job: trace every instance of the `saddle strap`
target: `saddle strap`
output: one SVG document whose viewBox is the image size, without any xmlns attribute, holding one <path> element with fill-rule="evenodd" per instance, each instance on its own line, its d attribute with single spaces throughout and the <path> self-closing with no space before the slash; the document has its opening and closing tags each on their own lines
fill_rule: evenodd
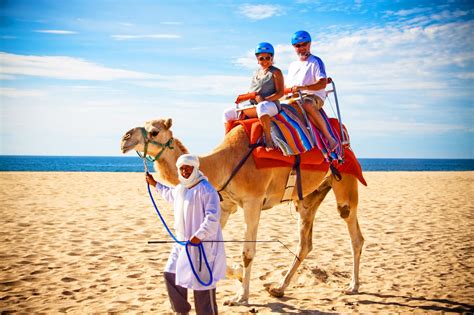
<svg viewBox="0 0 474 315">
<path fill-rule="evenodd" d="M 301 167 L 300 169 L 301 163 L 301 158 L 299 154 L 297 155 L 295 155 L 295 162 L 293 168 L 295 169 L 296 173 L 296 180 L 298 196 L 299 200 L 303 200 L 302 190 L 301 171 Z"/>
<path fill-rule="evenodd" d="M 261 146 L 261 144 L 259 143 L 249 144 L 249 150 L 246 155 L 245 155 L 234 169 L 231 174 L 230 176 L 223 186 L 218 191 L 220 201 L 223 201 L 223 199 L 220 193 L 220 192 L 224 190 L 233 178 L 238 172 L 244 164 L 251 154 L 256 147 Z"/>
</svg>

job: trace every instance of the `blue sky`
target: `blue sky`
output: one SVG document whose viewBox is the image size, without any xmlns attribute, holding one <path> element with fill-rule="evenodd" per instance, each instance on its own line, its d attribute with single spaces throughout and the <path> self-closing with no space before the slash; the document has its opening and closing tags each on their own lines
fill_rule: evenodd
<svg viewBox="0 0 474 315">
<path fill-rule="evenodd" d="M 289 63 L 296 58 L 290 43 L 292 33 L 303 28 L 313 36 L 312 52 L 323 59 L 328 73 L 336 83 L 343 120 L 350 132 L 352 146 L 359 157 L 386 158 L 474 158 L 474 4 L 470 1 L 153 1 L 40 1 L 4 1 L 0 2 L 0 81 L 1 131 L 0 154 L 55 155 L 119 155 L 120 136 L 127 130 L 155 118 L 173 118 L 175 135 L 194 153 L 207 153 L 223 139 L 222 111 L 233 104 L 236 95 L 247 91 L 252 73 L 257 67 L 252 51 L 258 42 L 267 41 L 275 45 L 275 63 L 286 75 Z M 326 113 L 333 115 L 334 101 L 325 104 Z"/>
</svg>

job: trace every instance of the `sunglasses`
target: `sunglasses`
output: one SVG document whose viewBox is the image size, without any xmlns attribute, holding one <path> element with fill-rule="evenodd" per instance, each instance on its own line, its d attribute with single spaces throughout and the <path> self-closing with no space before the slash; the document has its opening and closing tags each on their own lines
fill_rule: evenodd
<svg viewBox="0 0 474 315">
<path fill-rule="evenodd" d="M 309 42 L 303 42 L 305 43 L 295 44 L 294 47 L 298 48 L 306 46 L 308 43 Z"/>
<path fill-rule="evenodd" d="M 270 56 L 265 56 L 267 57 L 260 56 L 262 57 L 258 57 L 259 62 L 260 61 L 265 61 L 263 60 L 268 61 L 269 61 L 273 58 Z"/>
</svg>

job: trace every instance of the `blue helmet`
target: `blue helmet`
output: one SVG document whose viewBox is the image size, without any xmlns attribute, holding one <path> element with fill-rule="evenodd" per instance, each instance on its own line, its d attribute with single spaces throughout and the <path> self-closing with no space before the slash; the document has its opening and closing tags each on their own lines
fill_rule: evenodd
<svg viewBox="0 0 474 315">
<path fill-rule="evenodd" d="M 310 42 L 311 42 L 311 37 L 309 33 L 303 30 L 302 30 L 294 33 L 291 40 L 291 44 L 294 45 L 299 43 Z"/>
<path fill-rule="evenodd" d="M 255 55 L 262 53 L 267 53 L 273 55 L 274 55 L 274 50 L 273 46 L 270 43 L 264 42 L 258 44 L 255 50 Z"/>
</svg>

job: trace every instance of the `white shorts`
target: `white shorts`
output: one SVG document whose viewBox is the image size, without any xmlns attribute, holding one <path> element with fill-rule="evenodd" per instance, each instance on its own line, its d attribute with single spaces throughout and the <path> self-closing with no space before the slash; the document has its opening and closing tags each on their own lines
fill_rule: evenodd
<svg viewBox="0 0 474 315">
<path fill-rule="evenodd" d="M 268 101 L 263 101 L 259 103 L 258 103 L 256 107 L 256 110 L 258 118 L 263 117 L 261 116 L 267 115 L 271 117 L 276 115 L 277 113 L 278 115 L 279 110 L 277 106 L 274 102 Z M 231 107 L 233 108 L 228 108 L 224 111 L 223 116 L 223 121 L 226 122 L 237 120 L 239 119 L 240 112 L 237 112 L 235 107 Z"/>
</svg>

